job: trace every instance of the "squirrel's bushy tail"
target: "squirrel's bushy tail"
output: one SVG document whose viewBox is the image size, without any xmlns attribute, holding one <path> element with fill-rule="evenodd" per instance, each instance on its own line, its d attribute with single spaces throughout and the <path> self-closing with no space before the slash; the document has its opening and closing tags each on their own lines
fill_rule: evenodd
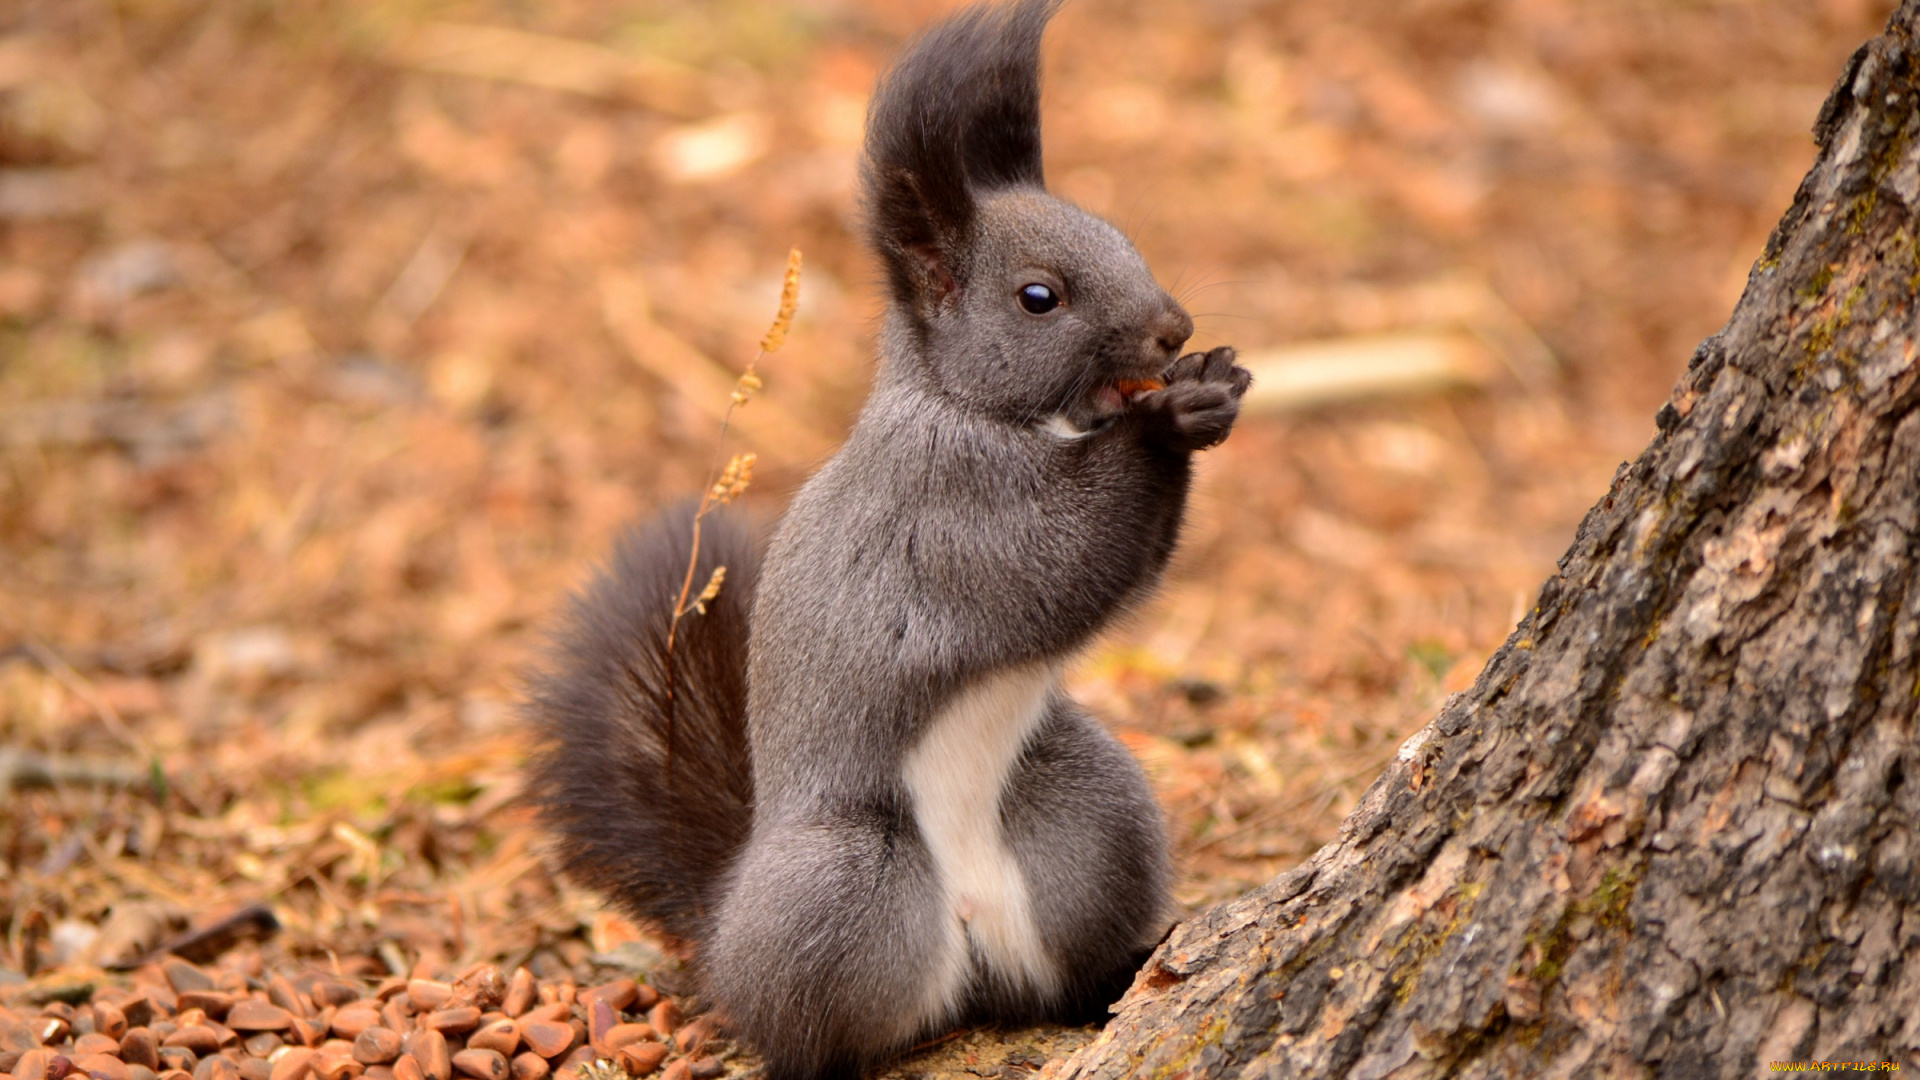
<svg viewBox="0 0 1920 1080">
<path fill-rule="evenodd" d="M 689 611 L 679 622 L 672 657 L 672 697 L 669 701 L 667 635 L 686 574 L 694 509 L 688 504 L 631 529 L 587 587 L 575 596 L 543 671 L 533 678 L 529 698 L 530 724 L 539 743 L 529 766 L 529 784 L 570 877 L 689 943 L 703 940 L 719 898 L 719 880 L 750 832 L 752 787 L 746 728 L 746 671 L 749 616 L 760 556 L 745 524 L 723 513 L 703 519 L 700 553 L 690 592 L 697 595 L 717 566 L 726 566 L 724 585 L 702 614 Z"/>
</svg>

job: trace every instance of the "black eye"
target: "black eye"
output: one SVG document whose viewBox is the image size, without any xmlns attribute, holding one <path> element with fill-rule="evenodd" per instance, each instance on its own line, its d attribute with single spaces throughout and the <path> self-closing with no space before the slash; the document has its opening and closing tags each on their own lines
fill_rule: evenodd
<svg viewBox="0 0 1920 1080">
<path fill-rule="evenodd" d="M 1034 315 L 1043 315 L 1059 307 L 1060 300 L 1056 293 L 1049 287 L 1043 284 L 1033 283 L 1021 287 L 1018 296 L 1018 301 L 1023 310 Z"/>
</svg>

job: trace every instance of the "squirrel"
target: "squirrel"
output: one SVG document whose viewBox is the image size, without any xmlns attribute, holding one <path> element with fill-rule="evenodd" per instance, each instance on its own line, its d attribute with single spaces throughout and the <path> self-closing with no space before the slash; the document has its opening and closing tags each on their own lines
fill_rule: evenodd
<svg viewBox="0 0 1920 1080">
<path fill-rule="evenodd" d="M 1251 378 L 1227 347 L 1181 356 L 1194 323 L 1116 228 L 1045 190 L 1039 124 L 1039 42 L 1059 0 L 972 6 L 925 33 L 883 77 L 870 106 L 860 178 L 869 240 L 884 266 L 889 295 L 875 384 L 844 445 L 797 493 L 762 556 L 747 526 L 722 514 L 705 519 L 694 580 L 726 566 L 725 585 L 703 613 L 682 618 L 670 657 L 667 632 L 691 555 L 693 511 L 683 506 L 628 534 L 574 603 L 529 697 L 537 748 L 527 781 L 569 876 L 691 946 L 701 997 L 764 1059 L 768 1080 L 852 1077 L 963 1021 L 1094 1020 L 1117 998 L 1172 922 L 1167 837 L 1141 768 L 1119 742 L 1062 692 L 1060 670 L 1095 634 L 1151 592 L 1177 543 L 1194 453 L 1226 438 Z"/>
</svg>

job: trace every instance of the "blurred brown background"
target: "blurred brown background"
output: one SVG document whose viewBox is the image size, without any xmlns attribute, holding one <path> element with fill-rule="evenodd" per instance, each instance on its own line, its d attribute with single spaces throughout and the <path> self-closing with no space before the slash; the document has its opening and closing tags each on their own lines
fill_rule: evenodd
<svg viewBox="0 0 1920 1080">
<path fill-rule="evenodd" d="M 515 789 L 517 685 L 559 603 L 628 518 L 699 489 L 719 453 L 752 447 L 764 461 L 751 504 L 768 519 L 844 429 L 865 391 L 878 298 L 875 267 L 852 239 L 852 184 L 866 92 L 900 42 L 951 5 L 930 0 L 8 0 L 0 5 L 0 771 L 10 784 L 50 768 L 66 779 L 0 801 L 0 979 L 52 964 L 108 960 L 180 923 L 255 899 L 275 903 L 288 928 L 271 948 L 305 956 L 516 957 L 571 964 L 627 935 L 549 877 Z M 1050 32 L 1045 113 L 1049 176 L 1055 190 L 1117 221 L 1200 319 L 1196 344 L 1232 343 L 1253 354 L 1335 339 L 1347 352 L 1280 354 L 1336 379 L 1397 343 L 1465 356 L 1448 390 L 1406 384 L 1253 414 L 1207 463 L 1185 554 L 1162 596 L 1079 666 L 1075 691 L 1116 726 L 1159 783 L 1184 867 L 1180 899 L 1194 905 L 1260 882 L 1324 843 L 1385 759 L 1502 641 L 1620 461 L 1635 455 L 1694 344 L 1721 324 L 1812 155 L 1810 124 L 1848 54 L 1885 19 L 1887 0 L 1072 0 Z M 773 312 L 788 246 L 806 251 L 800 320 L 736 437 L 720 448 L 714 413 Z"/>
</svg>

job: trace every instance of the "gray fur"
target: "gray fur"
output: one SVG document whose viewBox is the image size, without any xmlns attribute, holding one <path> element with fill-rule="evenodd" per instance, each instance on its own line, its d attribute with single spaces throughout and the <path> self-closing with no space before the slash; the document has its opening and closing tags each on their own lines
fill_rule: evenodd
<svg viewBox="0 0 1920 1080">
<path fill-rule="evenodd" d="M 671 665 L 664 647 L 687 568 L 694 508 L 684 504 L 621 536 L 607 562 L 572 604 L 550 647 L 547 668 L 532 677 L 527 712 L 537 748 L 528 765 L 528 790 L 536 795 L 562 864 L 574 879 L 607 895 L 627 911 L 683 939 L 698 940 L 708 933 L 719 897 L 718 868 L 729 862 L 748 836 L 752 817 L 744 684 L 750 605 L 760 556 L 752 537 L 739 521 L 724 515 L 708 519 L 694 581 L 704 583 L 716 566 L 727 566 L 726 586 L 703 615 L 683 620 Z"/>
<path fill-rule="evenodd" d="M 752 774 L 751 830 L 736 858 L 684 892 L 720 900 L 694 918 L 704 987 L 732 1029 L 764 1055 L 770 1080 L 850 1076 L 961 1019 L 1093 1018 L 1117 995 L 1169 921 L 1168 861 L 1161 821 L 1139 768 L 1122 746 L 1055 688 L 1040 700 L 1009 774 L 997 777 L 999 842 L 1014 861 L 1053 983 L 1022 982 L 994 968 L 974 938 L 966 956 L 942 949 L 969 914 L 952 907 L 902 768 L 918 744 L 962 695 L 1008 673 L 1060 665 L 1155 586 L 1177 541 L 1194 452 L 1226 438 L 1249 380 L 1227 348 L 1175 359 L 1193 324 L 1118 231 L 1039 187 L 1036 46 L 1051 0 L 1021 0 L 1003 9 L 972 9 L 932 32 L 884 81 L 869 122 L 907 123 L 924 101 L 945 102 L 932 127 L 910 139 L 870 128 L 865 175 L 872 239 L 890 267 L 896 297 L 884 324 L 877 383 L 844 447 L 796 496 L 768 549 L 753 599 L 745 713 Z M 1002 164 L 966 170 L 963 187 L 949 173 L 954 147 L 988 147 Z M 1064 302 L 1050 313 L 1031 315 L 1017 300 L 1029 283 L 1047 284 Z M 964 966 L 956 994 L 940 990 L 942 956 Z M 664 903 L 651 895 L 619 897 L 631 910 L 650 911 Z M 1128 394 L 1119 384 L 1153 377 L 1166 388 Z M 595 881 L 620 882 L 624 875 L 589 862 Z M 564 769 L 548 763 L 542 781 L 565 786 Z M 634 715 L 621 724 L 655 730 L 658 717 Z M 1035 125 L 995 137 L 997 122 Z M 653 850 L 641 841 L 629 858 L 646 862 Z M 547 791 L 548 805 L 579 804 Z"/>
</svg>

